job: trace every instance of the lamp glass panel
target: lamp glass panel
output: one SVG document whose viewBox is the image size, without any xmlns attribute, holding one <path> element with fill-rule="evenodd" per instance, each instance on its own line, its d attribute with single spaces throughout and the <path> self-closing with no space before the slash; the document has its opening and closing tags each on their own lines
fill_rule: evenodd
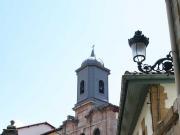
<svg viewBox="0 0 180 135">
<path fill-rule="evenodd" d="M 132 44 L 131 47 L 133 55 L 133 58 L 135 62 L 141 62 L 145 60 L 146 54 L 146 45 L 144 43 L 140 42 L 134 44 Z"/>
</svg>

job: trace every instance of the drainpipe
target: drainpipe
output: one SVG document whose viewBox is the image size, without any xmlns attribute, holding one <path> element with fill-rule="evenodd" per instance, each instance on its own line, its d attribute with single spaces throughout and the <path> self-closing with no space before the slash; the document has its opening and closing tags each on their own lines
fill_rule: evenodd
<svg viewBox="0 0 180 135">
<path fill-rule="evenodd" d="M 174 69 L 175 71 L 175 80 L 177 92 L 177 96 L 180 97 L 180 62 L 179 55 L 180 57 L 179 52 L 180 54 L 178 47 L 179 46 L 176 41 L 177 41 L 176 39 L 175 30 L 174 32 L 175 28 L 174 23 L 175 18 L 173 18 L 173 15 L 172 0 L 165 0 L 166 2 L 167 13 L 169 26 L 170 38 L 171 42 L 171 46 L 173 54 Z"/>
</svg>

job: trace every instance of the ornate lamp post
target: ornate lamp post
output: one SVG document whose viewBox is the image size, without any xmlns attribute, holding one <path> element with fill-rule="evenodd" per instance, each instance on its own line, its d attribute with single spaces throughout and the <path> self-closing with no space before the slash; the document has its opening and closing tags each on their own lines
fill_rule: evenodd
<svg viewBox="0 0 180 135">
<path fill-rule="evenodd" d="M 18 135 L 18 132 L 15 126 L 14 125 L 15 122 L 13 120 L 9 123 L 11 123 L 11 125 L 7 126 L 7 129 L 4 129 L 2 134 L 0 135 Z"/>
<path fill-rule="evenodd" d="M 143 64 L 142 62 L 145 61 L 146 57 L 146 47 L 148 46 L 149 42 L 149 38 L 145 37 L 142 33 L 143 32 L 139 31 L 140 30 L 136 31 L 134 37 L 128 40 L 131 48 L 132 49 L 133 57 L 134 62 L 137 62 L 138 68 L 138 69 L 140 72 L 148 74 L 149 73 L 169 73 L 173 74 L 174 72 L 173 63 L 173 59 L 171 53 L 173 52 L 169 52 L 169 54 L 164 58 L 162 58 L 156 61 L 154 65 Z"/>
</svg>

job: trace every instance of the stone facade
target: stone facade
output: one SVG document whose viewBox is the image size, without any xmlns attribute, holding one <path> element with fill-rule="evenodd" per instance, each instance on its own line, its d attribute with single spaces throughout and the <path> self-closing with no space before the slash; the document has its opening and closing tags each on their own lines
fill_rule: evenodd
<svg viewBox="0 0 180 135">
<path fill-rule="evenodd" d="M 180 98 L 177 98 L 174 103 L 174 105 L 170 108 L 166 114 L 166 115 L 158 125 L 156 130 L 153 135 L 179 135 L 180 131 L 180 122 L 179 118 L 180 112 Z"/>
<path fill-rule="evenodd" d="M 162 120 L 165 116 L 168 110 L 165 106 L 165 101 L 167 98 L 167 93 L 164 92 L 164 88 L 162 86 L 158 85 L 154 85 L 150 87 L 150 95 L 151 107 L 150 105 L 151 109 L 152 119 L 153 131 L 156 130 L 158 122 Z"/>
<path fill-rule="evenodd" d="M 59 131 L 60 135 L 84 135 L 82 134 L 89 135 L 95 135 L 95 132 L 98 128 L 99 130 L 101 135 L 110 135 L 110 134 L 114 135 L 116 134 L 117 124 L 117 117 L 119 109 L 120 108 L 111 104 L 110 104 L 103 106 L 97 106 L 99 107 L 94 106 L 92 103 L 88 103 L 75 110 L 76 116 L 74 117 L 71 116 L 71 120 L 70 118 L 63 122 L 63 125 L 61 126 L 61 130 Z"/>
</svg>

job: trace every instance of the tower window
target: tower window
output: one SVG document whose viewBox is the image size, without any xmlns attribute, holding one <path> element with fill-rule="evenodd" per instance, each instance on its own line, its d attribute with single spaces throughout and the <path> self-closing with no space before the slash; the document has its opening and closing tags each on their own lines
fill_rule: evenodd
<svg viewBox="0 0 180 135">
<path fill-rule="evenodd" d="M 80 94 L 83 94 L 84 92 L 85 83 L 83 79 L 80 83 Z"/>
<path fill-rule="evenodd" d="M 100 135 L 100 131 L 98 127 L 97 129 L 94 130 L 94 134 L 92 135 Z"/>
<path fill-rule="evenodd" d="M 99 93 L 105 94 L 104 93 L 104 83 L 101 79 L 99 82 Z"/>
</svg>

